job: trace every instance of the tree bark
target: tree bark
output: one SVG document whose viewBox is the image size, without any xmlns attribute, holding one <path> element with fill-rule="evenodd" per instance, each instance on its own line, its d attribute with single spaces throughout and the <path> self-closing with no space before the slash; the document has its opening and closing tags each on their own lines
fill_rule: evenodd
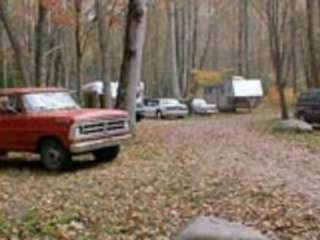
<svg viewBox="0 0 320 240">
<path fill-rule="evenodd" d="M 197 1 L 193 1 L 193 13 L 194 17 L 193 26 L 193 31 L 192 48 L 192 69 L 193 69 L 197 68 L 197 64 L 198 46 L 198 41 L 199 17 L 199 4 L 201 4 Z"/>
<path fill-rule="evenodd" d="M 313 0 L 306 0 L 307 20 L 308 25 L 307 29 L 308 33 L 308 41 L 309 57 L 309 61 L 311 72 L 312 80 L 314 85 L 312 86 L 316 87 L 320 87 L 320 81 L 317 63 L 316 47 L 315 38 L 314 17 L 314 12 L 315 4 L 314 6 L 315 1 Z"/>
<path fill-rule="evenodd" d="M 107 75 L 107 57 L 106 59 L 107 51 L 107 38 L 106 34 L 107 28 L 105 23 L 106 19 L 105 18 L 105 14 L 103 14 L 102 3 L 101 5 L 101 0 L 95 0 L 95 7 L 97 16 L 98 32 L 98 37 L 100 52 L 101 74 L 101 80 L 103 81 L 104 87 L 104 100 L 102 106 L 108 108 L 112 108 L 112 102 L 111 85 L 110 80 Z"/>
<path fill-rule="evenodd" d="M 249 1 L 247 0 L 241 0 L 243 1 L 244 15 L 243 17 L 244 21 L 244 44 L 244 58 L 245 68 L 245 72 L 244 74 L 246 78 L 249 78 L 250 76 L 250 38 L 249 34 L 250 28 L 249 9 Z"/>
<path fill-rule="evenodd" d="M 244 73 L 243 60 L 243 28 L 244 23 L 243 18 L 243 0 L 238 0 L 238 21 L 239 23 L 238 28 L 238 73 L 241 77 Z"/>
<path fill-rule="evenodd" d="M 136 107 L 136 93 L 139 82 L 141 78 L 141 72 L 143 49 L 144 44 L 146 27 L 147 9 L 147 0 L 129 0 L 128 6 L 128 10 L 126 22 L 126 26 L 124 44 L 124 52 L 118 91 L 117 106 L 118 108 L 125 109 L 129 112 L 131 128 L 134 130 L 136 122 L 136 115 L 135 111 Z"/>
<path fill-rule="evenodd" d="M 277 0 L 267 0 L 266 9 L 267 21 L 267 25 L 269 34 L 270 54 L 275 74 L 276 80 L 276 84 L 280 99 L 281 115 L 282 119 L 288 119 L 289 117 L 288 107 L 285 94 L 286 81 L 284 77 L 285 65 L 287 61 L 288 55 L 288 47 L 286 41 L 286 34 L 288 34 L 285 30 L 284 26 L 287 21 L 288 15 L 287 13 L 288 1 L 284 0 L 281 3 Z"/>
<path fill-rule="evenodd" d="M 169 4 L 170 27 L 171 45 L 171 55 L 172 71 L 172 75 L 171 79 L 173 95 L 175 98 L 180 99 L 181 95 L 179 83 L 178 69 L 177 62 L 177 54 L 176 35 L 176 23 L 175 14 L 176 16 L 175 10 L 176 12 L 175 0 L 171 0 Z"/>
<path fill-rule="evenodd" d="M 34 76 L 34 81 L 36 86 L 39 87 L 43 86 L 42 76 L 41 76 L 43 61 L 43 37 L 44 33 L 45 21 L 47 13 L 47 9 L 46 8 L 43 4 L 43 0 L 39 0 L 38 3 L 38 18 L 37 23 L 35 29 L 35 47 Z"/>
<path fill-rule="evenodd" d="M 5 30 L 9 40 L 15 56 L 15 60 L 17 67 L 18 72 L 20 79 L 24 85 L 30 86 L 31 84 L 28 78 L 24 62 L 22 50 L 16 37 L 9 20 L 8 19 L 6 14 L 6 10 L 3 1 L 0 1 L 0 20 L 3 24 Z"/>
<path fill-rule="evenodd" d="M 77 96 L 80 103 L 82 102 L 82 76 L 81 72 L 82 60 L 83 53 L 82 55 L 81 38 L 81 20 L 82 4 L 82 0 L 74 0 L 75 8 L 75 30 L 74 35 L 75 33 L 75 53 L 76 57 L 75 61 L 76 61 L 75 65 L 76 69 L 75 75 L 76 79 L 76 84 Z"/>
<path fill-rule="evenodd" d="M 291 66 L 292 80 L 293 90 L 294 88 L 294 92 L 296 95 L 298 90 L 297 81 L 298 76 L 297 53 L 297 44 L 298 46 L 297 37 L 297 23 L 296 12 L 297 14 L 296 7 L 296 0 L 292 0 L 291 7 L 291 24 L 290 28 L 291 35 Z"/>
</svg>

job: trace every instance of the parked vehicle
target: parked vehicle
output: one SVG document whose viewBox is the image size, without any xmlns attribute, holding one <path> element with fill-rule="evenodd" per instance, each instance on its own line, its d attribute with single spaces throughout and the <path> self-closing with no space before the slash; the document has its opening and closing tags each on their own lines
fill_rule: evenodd
<svg viewBox="0 0 320 240">
<path fill-rule="evenodd" d="M 231 81 L 227 81 L 220 85 L 212 87 L 205 88 L 205 98 L 209 103 L 214 104 L 218 106 L 219 111 L 235 111 L 240 108 L 252 109 L 258 106 L 262 99 L 264 95 L 263 88 L 261 80 L 255 79 L 245 79 L 242 77 L 234 77 Z"/>
<path fill-rule="evenodd" d="M 145 83 L 141 82 L 140 83 L 137 87 L 136 104 L 136 117 L 137 121 L 141 121 L 144 117 L 144 107 L 143 103 L 144 95 L 144 84 Z M 89 94 L 96 94 L 99 96 L 103 95 L 103 93 L 104 85 L 102 81 L 96 81 L 84 85 L 82 89 L 84 93 Z M 115 105 L 116 98 L 117 98 L 119 83 L 117 82 L 111 82 L 111 96 L 112 94 L 113 105 Z"/>
<path fill-rule="evenodd" d="M 320 123 L 320 89 L 315 89 L 317 90 L 311 90 L 307 92 L 300 95 L 297 102 L 296 106 L 296 110 L 295 114 L 298 119 L 311 123 Z"/>
<path fill-rule="evenodd" d="M 90 109 L 81 109 L 75 102 L 67 91 L 63 89 L 49 88 L 25 88 L 21 89 L 15 88 L 16 89 L 0 90 L 0 151 L 3 155 L 9 151 L 39 153 L 41 156 L 42 162 L 45 168 L 51 171 L 56 171 L 63 170 L 69 167 L 71 162 L 72 156 L 87 153 L 93 153 L 97 160 L 106 161 L 115 159 L 119 153 L 120 149 L 120 145 L 131 137 L 129 126 L 128 114 L 122 111 L 114 110 Z"/>
<path fill-rule="evenodd" d="M 144 112 L 145 117 L 162 119 L 167 118 L 183 118 L 189 114 L 188 109 L 186 105 L 182 103 L 175 99 L 145 99 L 144 102 L 144 108 L 145 114 Z"/>
<path fill-rule="evenodd" d="M 218 112 L 217 107 L 215 104 L 209 104 L 203 99 L 199 98 L 195 98 L 194 100 L 193 98 L 191 105 L 193 113 L 201 115 L 210 115 Z"/>
</svg>

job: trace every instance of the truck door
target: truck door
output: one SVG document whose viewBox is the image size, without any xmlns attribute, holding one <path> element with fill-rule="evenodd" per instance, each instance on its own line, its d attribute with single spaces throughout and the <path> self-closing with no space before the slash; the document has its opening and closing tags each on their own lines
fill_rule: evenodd
<svg viewBox="0 0 320 240">
<path fill-rule="evenodd" d="M 26 130 L 27 126 L 26 125 L 26 119 L 25 115 L 20 107 L 19 101 L 18 97 L 10 96 L 6 100 L 10 106 L 10 111 L 4 107 L 0 107 L 0 148 L 4 150 L 12 151 L 16 151 L 25 150 L 28 148 L 28 138 L 26 135 L 27 131 Z"/>
</svg>

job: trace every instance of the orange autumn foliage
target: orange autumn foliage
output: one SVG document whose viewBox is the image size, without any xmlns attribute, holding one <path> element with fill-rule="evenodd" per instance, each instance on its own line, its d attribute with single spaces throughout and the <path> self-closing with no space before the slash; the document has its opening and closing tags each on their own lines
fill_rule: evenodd
<svg viewBox="0 0 320 240">
<path fill-rule="evenodd" d="M 271 86 L 268 91 L 268 99 L 270 103 L 274 104 L 278 104 L 280 103 L 280 99 L 278 91 L 276 87 L 277 86 Z M 285 90 L 285 94 L 287 102 L 287 103 L 291 105 L 295 103 L 295 99 L 296 99 L 293 88 L 291 87 L 287 87 Z"/>
<path fill-rule="evenodd" d="M 216 71 L 203 70 L 196 69 L 192 70 L 192 76 L 194 81 L 201 86 L 212 86 L 217 84 L 221 84 L 223 80 L 221 73 L 220 73 Z"/>
</svg>

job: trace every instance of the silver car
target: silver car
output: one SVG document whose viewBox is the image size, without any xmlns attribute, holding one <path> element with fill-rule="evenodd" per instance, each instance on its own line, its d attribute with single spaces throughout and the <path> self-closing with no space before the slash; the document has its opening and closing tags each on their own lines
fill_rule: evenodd
<svg viewBox="0 0 320 240">
<path fill-rule="evenodd" d="M 204 99 L 198 98 L 194 98 L 192 102 L 192 110 L 195 114 L 204 115 L 210 115 L 218 112 L 217 106 L 214 104 L 208 104 Z"/>
<path fill-rule="evenodd" d="M 162 119 L 167 118 L 183 118 L 187 116 L 189 112 L 187 106 L 184 104 L 175 99 L 171 99 L 168 98 L 164 99 L 146 99 L 144 102 L 145 107 L 144 108 L 144 115 L 145 117 Z"/>
</svg>

